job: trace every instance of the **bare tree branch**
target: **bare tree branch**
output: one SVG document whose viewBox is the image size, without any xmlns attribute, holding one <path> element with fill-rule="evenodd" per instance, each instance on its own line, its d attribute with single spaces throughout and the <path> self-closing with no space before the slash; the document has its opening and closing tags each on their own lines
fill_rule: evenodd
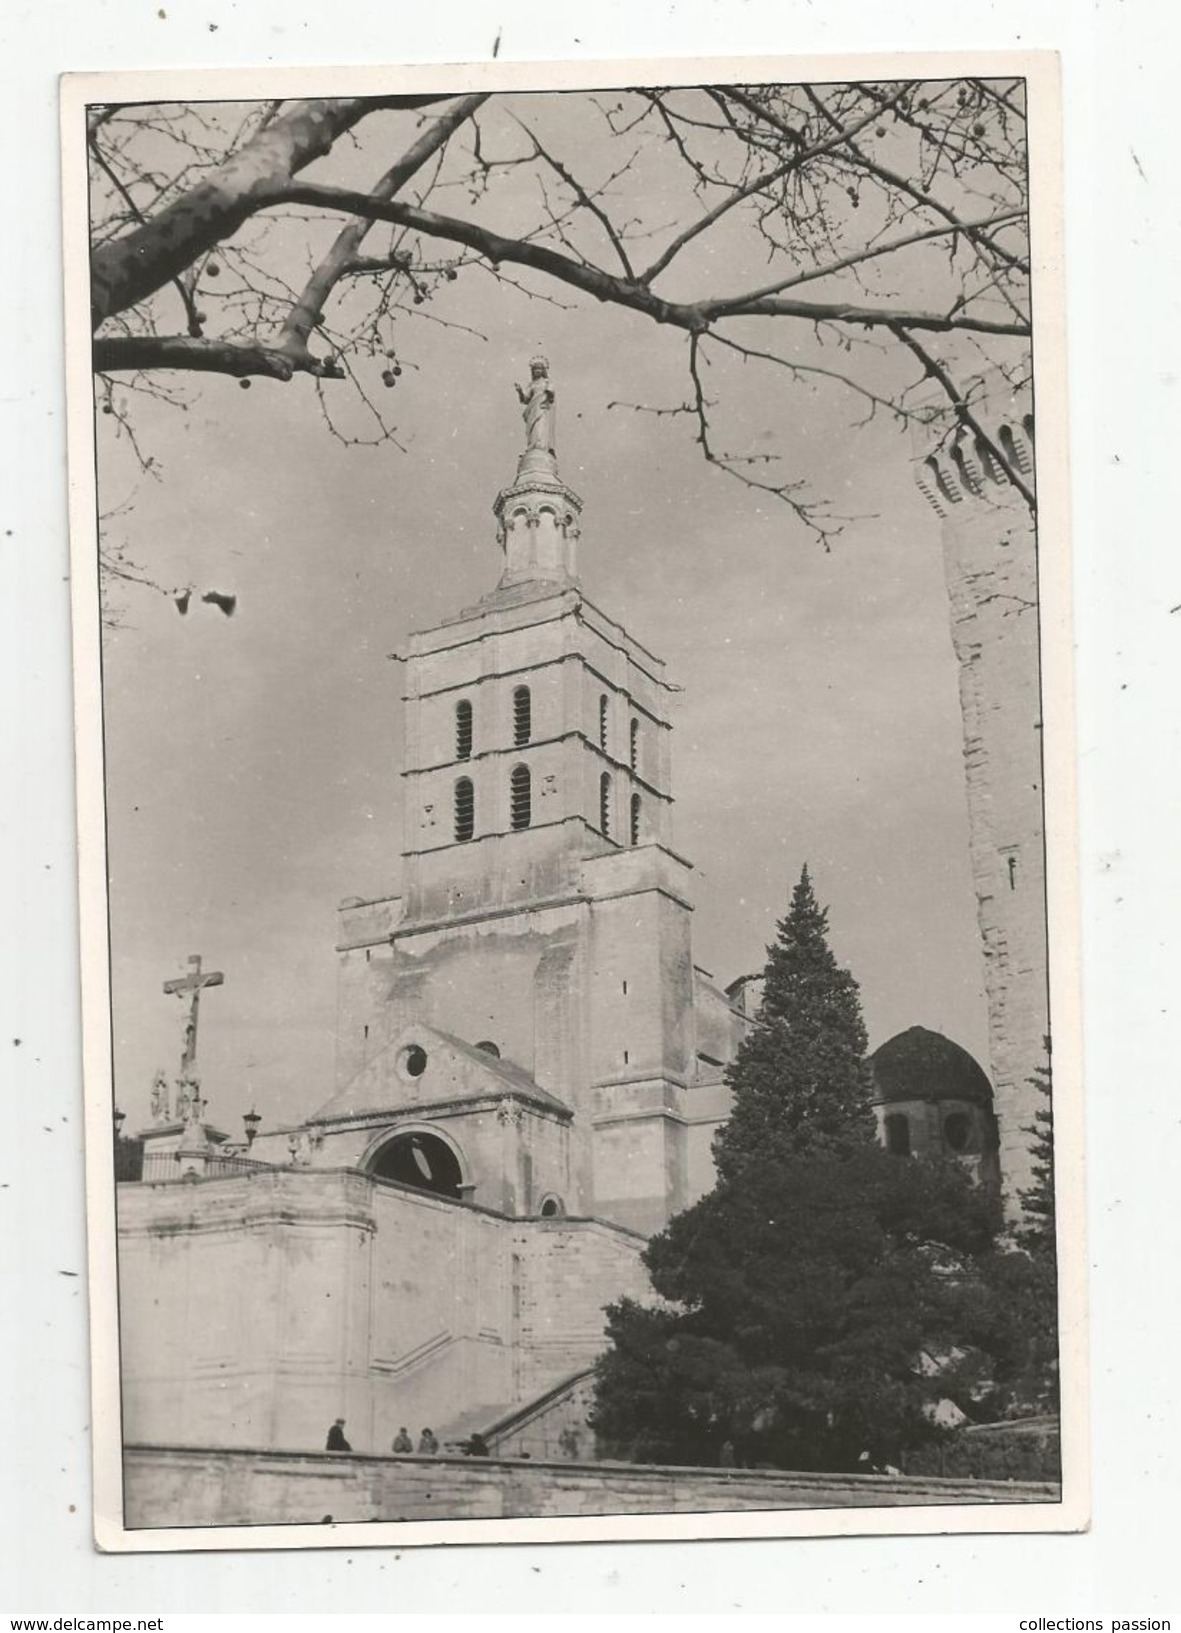
<svg viewBox="0 0 1181 1633">
<path fill-rule="evenodd" d="M 1036 500 L 1034 492 L 1012 460 L 1008 458 L 972 410 L 970 405 L 945 368 L 900 324 L 894 327 L 897 336 L 922 364 L 926 373 L 939 384 L 951 403 L 961 424 L 969 428 L 997 466 L 1004 473 L 1026 502 L 1032 512 L 1036 515 Z"/>
<path fill-rule="evenodd" d="M 968 235 L 982 228 L 1002 225 L 1024 219 L 1024 211 L 1014 210 L 979 221 L 935 226 L 874 246 L 856 251 L 835 261 L 796 273 L 783 280 L 734 298 L 734 307 L 741 308 L 766 297 L 840 272 L 922 242 L 956 233 Z"/>
<path fill-rule="evenodd" d="M 90 150 L 99 166 L 125 202 L 132 217 L 143 225 L 146 219 L 123 181 L 114 171 L 102 150 L 96 135 L 103 122 L 99 121 L 88 127 L 88 141 Z M 171 280 L 179 295 L 187 318 L 190 336 L 195 337 L 201 335 L 201 325 L 192 294 L 178 275 Z"/>
<path fill-rule="evenodd" d="M 534 132 L 517 119 L 518 126 L 530 137 L 535 155 L 550 167 L 572 191 L 578 201 L 601 225 L 618 258 L 625 277 L 632 281 L 636 275 L 621 237 L 614 224 L 592 195 L 587 192 L 569 169 L 539 142 Z"/>
<path fill-rule="evenodd" d="M 801 150 L 783 164 L 745 184 L 682 232 L 643 274 L 640 281 L 650 283 L 663 271 L 686 244 L 712 226 L 727 212 L 745 199 L 786 178 L 805 164 L 829 152 L 881 115 L 881 110 L 876 108 L 839 134 L 809 148 L 802 147 L 802 138 L 795 132 L 797 142 L 801 144 Z"/>
<path fill-rule="evenodd" d="M 223 239 L 229 237 L 275 193 L 287 179 L 330 151 L 338 138 L 378 108 L 431 105 L 440 97 L 346 98 L 294 103 L 258 131 L 254 138 L 177 201 L 137 227 L 94 252 L 91 265 L 92 316 L 95 326 L 162 287 Z"/>
<path fill-rule="evenodd" d="M 93 344 L 94 367 L 101 372 L 132 370 L 171 369 L 224 374 L 236 377 L 261 376 L 285 382 L 297 371 L 319 376 L 331 367 L 309 356 L 306 360 L 293 359 L 285 349 L 261 345 L 182 336 L 126 335 L 96 338 Z"/>
<path fill-rule="evenodd" d="M 776 455 L 762 455 L 739 457 L 719 453 L 713 445 L 710 428 L 708 403 L 701 376 L 701 348 L 705 337 L 694 332 L 689 341 L 689 370 L 693 388 L 692 412 L 698 427 L 696 438 L 706 462 L 712 464 L 750 489 L 763 492 L 781 501 L 820 542 L 826 551 L 831 549 L 831 540 L 840 534 L 849 518 L 832 516 L 824 503 L 809 503 L 800 497 L 804 485 L 801 480 L 773 483 L 754 476 L 749 468 L 756 464 L 769 464 L 775 462 Z"/>
<path fill-rule="evenodd" d="M 305 351 L 308 338 L 333 287 L 347 271 L 361 243 L 373 225 L 373 217 L 359 215 L 340 232 L 328 253 L 304 288 L 283 326 L 279 345 Z M 372 196 L 376 201 L 392 198 L 450 138 L 456 129 L 470 118 L 487 98 L 487 92 L 460 98 L 428 127 L 397 163 L 386 172 L 373 188 Z"/>
<path fill-rule="evenodd" d="M 273 202 L 296 203 L 373 217 L 468 246 L 495 262 L 506 261 L 534 268 L 598 298 L 627 306 L 659 321 L 694 332 L 705 329 L 718 315 L 767 315 L 890 328 L 901 323 L 910 328 L 940 332 L 962 330 L 1006 336 L 1023 336 L 1029 333 L 1028 324 L 999 322 L 964 314 L 949 316 L 941 313 L 858 306 L 848 302 L 801 302 L 768 297 L 735 299 L 711 296 L 691 303 L 666 301 L 638 282 L 622 279 L 591 265 L 572 260 L 545 245 L 509 238 L 483 226 L 396 201 L 379 201 L 352 190 L 293 181 Z"/>
<path fill-rule="evenodd" d="M 916 204 L 930 209 L 941 216 L 952 225 L 963 228 L 956 213 L 929 192 L 915 186 L 911 180 L 876 160 L 870 158 L 852 141 L 846 140 L 844 144 L 857 161 L 859 166 L 899 192 L 911 198 Z M 1015 270 L 1028 274 L 1030 264 L 1023 258 L 970 234 L 966 234 L 977 248 L 1004 261 Z M 833 123 L 838 123 L 822 100 L 810 87 L 806 87 L 807 94 L 818 110 Z"/>
<path fill-rule="evenodd" d="M 774 453 L 725 451 L 726 401 L 710 402 L 707 383 L 738 378 L 728 358 L 785 369 L 784 382 L 833 381 L 861 398 L 857 424 L 884 410 L 901 419 L 931 416 L 912 396 L 907 350 L 946 396 L 954 422 L 977 435 L 990 460 L 1032 504 L 1029 476 L 985 435 L 976 387 L 961 392 L 955 381 L 983 366 L 1021 373 L 1029 341 L 1024 108 L 1020 81 L 956 81 L 652 88 L 582 97 L 593 126 L 564 125 L 556 148 L 546 98 L 424 97 L 210 105 L 108 105 L 87 111 L 92 162 L 95 363 L 108 380 L 102 410 L 126 433 L 129 392 L 176 400 L 183 372 L 285 381 L 310 377 L 334 434 L 346 443 L 391 438 L 376 383 L 391 389 L 412 361 L 414 316 L 474 335 L 458 277 L 493 278 L 502 291 L 567 308 L 587 296 L 687 334 L 690 390 L 679 408 L 644 410 L 687 417 L 709 462 L 785 503 L 826 542 L 840 526 L 796 481 L 777 481 Z M 401 155 L 367 191 L 353 186 L 360 122 L 377 109 L 397 110 L 388 140 Z M 169 283 L 183 300 L 189 334 L 170 333 Z M 335 152 L 344 166 L 301 173 Z M 854 356 L 829 367 L 823 347 Z M 309 350 L 318 333 L 326 356 Z M 345 217 L 324 235 L 325 218 Z"/>
</svg>

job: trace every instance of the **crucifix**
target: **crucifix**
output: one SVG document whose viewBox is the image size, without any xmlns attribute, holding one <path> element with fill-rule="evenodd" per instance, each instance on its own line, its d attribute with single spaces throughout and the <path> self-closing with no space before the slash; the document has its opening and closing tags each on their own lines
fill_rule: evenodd
<svg viewBox="0 0 1181 1633">
<path fill-rule="evenodd" d="M 187 976 L 164 982 L 163 987 L 164 994 L 173 994 L 182 998 L 189 993 L 189 1005 L 184 1028 L 184 1047 L 182 1055 L 181 1072 L 182 1079 L 190 1076 L 196 1059 L 198 1015 L 200 993 L 203 988 L 222 984 L 224 980 L 223 972 L 202 972 L 201 955 L 191 955 L 188 961 L 190 972 Z"/>
</svg>

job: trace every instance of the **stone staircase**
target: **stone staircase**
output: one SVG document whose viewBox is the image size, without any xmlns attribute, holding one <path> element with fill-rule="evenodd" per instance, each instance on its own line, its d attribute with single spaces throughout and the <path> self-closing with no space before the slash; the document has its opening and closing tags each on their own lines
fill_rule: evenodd
<svg viewBox="0 0 1181 1633">
<path fill-rule="evenodd" d="M 527 1402 L 509 1405 L 475 1407 L 450 1420 L 438 1435 L 443 1451 L 462 1451 L 473 1432 L 482 1434 L 492 1455 L 552 1458 L 562 1456 L 582 1456 L 593 1455 L 593 1437 L 587 1423 L 594 1367 L 585 1367 L 551 1385 Z"/>
</svg>

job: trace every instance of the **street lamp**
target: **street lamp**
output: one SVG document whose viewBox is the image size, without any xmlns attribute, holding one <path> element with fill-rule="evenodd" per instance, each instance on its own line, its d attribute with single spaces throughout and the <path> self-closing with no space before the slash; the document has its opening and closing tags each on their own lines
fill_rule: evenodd
<svg viewBox="0 0 1181 1633">
<path fill-rule="evenodd" d="M 252 1110 L 243 1116 L 243 1120 L 245 1127 L 248 1149 L 252 1146 L 262 1119 L 256 1110 Z"/>
</svg>

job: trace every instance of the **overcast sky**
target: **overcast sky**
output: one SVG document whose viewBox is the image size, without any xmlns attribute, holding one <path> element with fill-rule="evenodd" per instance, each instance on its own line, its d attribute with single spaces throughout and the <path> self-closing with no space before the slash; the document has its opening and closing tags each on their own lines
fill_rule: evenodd
<svg viewBox="0 0 1181 1633">
<path fill-rule="evenodd" d="M 213 1120 L 237 1136 L 250 1103 L 269 1120 L 295 1121 L 329 1096 L 333 1071 L 335 907 L 343 897 L 397 892 L 400 843 L 400 670 L 387 654 L 493 587 L 501 568 L 490 504 L 513 473 L 523 434 L 513 387 L 537 347 L 547 353 L 559 395 L 559 466 L 585 502 L 581 565 L 585 593 L 664 659 L 681 693 L 674 712 L 675 845 L 696 865 L 695 957 L 723 983 L 758 967 L 804 861 L 830 914 L 833 947 L 859 980 L 872 1045 L 915 1022 L 944 1031 L 987 1063 L 981 956 L 969 870 L 960 713 L 936 518 L 912 484 L 907 438 L 882 419 L 854 430 L 863 408 L 839 389 L 775 388 L 747 369 L 722 380 L 739 438 L 785 451 L 792 471 L 853 519 L 828 553 L 777 503 L 705 464 L 685 422 L 608 407 L 613 402 L 677 403 L 684 398 L 684 340 L 639 317 L 564 294 L 568 309 L 528 301 L 473 270 L 431 307 L 484 331 L 486 340 L 419 321 L 393 401 L 404 447 L 347 448 L 327 433 L 310 384 L 207 380 L 187 389 L 187 410 L 142 404 L 136 433 L 161 475 L 146 478 L 100 416 L 101 507 L 133 501 L 111 533 L 159 583 L 236 593 L 233 619 L 195 599 L 187 617 L 149 590 L 117 590 L 120 625 L 105 638 L 105 697 L 117 1099 L 135 1128 L 144 1121 L 153 1071 L 179 1059 L 181 1008 L 160 989 L 196 951 L 227 980 L 203 1001 L 199 1060 Z"/>
</svg>

